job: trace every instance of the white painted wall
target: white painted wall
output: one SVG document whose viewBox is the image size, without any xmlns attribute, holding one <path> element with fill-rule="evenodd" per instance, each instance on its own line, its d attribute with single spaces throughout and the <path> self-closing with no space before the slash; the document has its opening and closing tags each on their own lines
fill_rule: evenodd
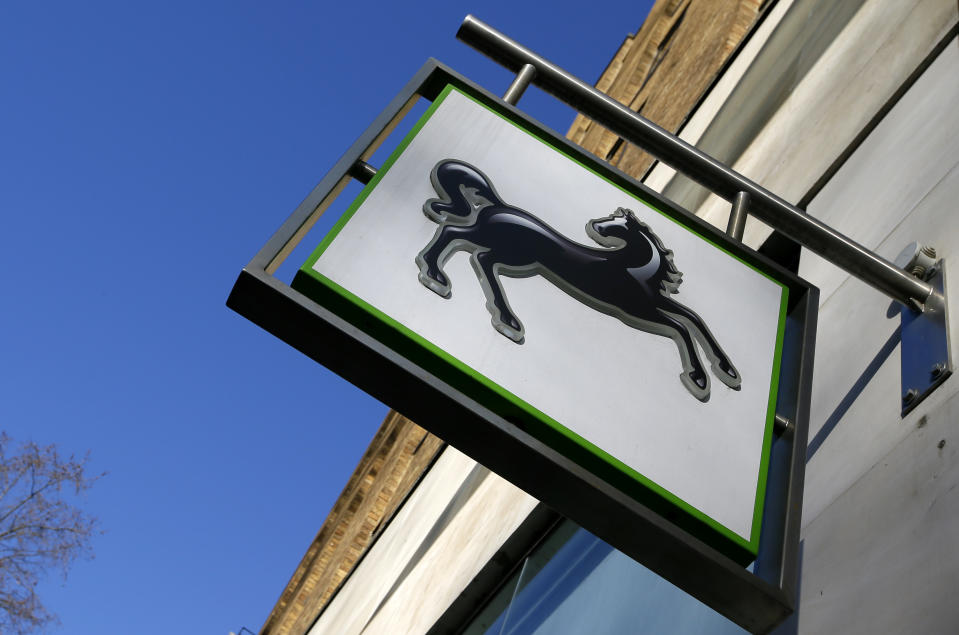
<svg viewBox="0 0 959 635">
<path fill-rule="evenodd" d="M 781 106 L 733 164 L 733 168 L 788 201 L 795 203 L 805 194 L 957 21 L 957 3 L 953 0 L 867 0 L 784 101 Z M 712 194 L 696 213 L 715 225 L 725 228 L 730 204 Z M 752 246 L 759 246 L 772 231 L 756 219 L 749 219 L 743 241 Z M 834 0 L 824 0 L 819 10 L 825 10 Z"/>
<path fill-rule="evenodd" d="M 889 300 L 810 253 L 803 253 L 800 274 L 823 288 L 817 346 L 804 513 L 802 580 L 798 631 L 802 633 L 959 633 L 959 605 L 952 599 L 959 580 L 959 434 L 955 425 L 959 411 L 959 380 L 954 376 L 904 419 L 900 419 L 899 317 L 886 318 Z M 959 287 L 959 85 L 959 42 L 954 40 L 809 205 L 809 212 L 890 259 L 914 239 L 934 246 L 946 260 L 947 294 L 953 302 L 950 324 L 955 360 Z"/>
<path fill-rule="evenodd" d="M 959 604 L 953 599 L 959 579 L 959 378 L 951 378 L 908 416 L 901 420 L 899 313 L 887 318 L 890 300 L 816 256 L 804 250 L 799 274 L 822 288 L 804 505 L 800 609 L 777 633 L 844 634 L 959 633 Z M 950 325 L 955 360 L 959 304 L 959 44 L 955 38 L 809 205 L 808 212 L 891 260 L 913 239 L 933 245 L 947 258 L 947 291 L 954 301 Z M 786 199 L 797 202 L 956 22 L 958 4 L 952 0 L 918 1 L 868 0 L 734 163 L 734 167 Z M 725 226 L 729 205 L 713 196 L 697 212 L 718 226 Z M 746 243 L 757 247 L 770 231 L 754 220 L 747 228 Z M 741 81 L 725 100 L 696 115 L 712 120 L 745 84 Z M 700 121 L 692 132 L 709 127 Z"/>
<path fill-rule="evenodd" d="M 309 631 L 310 635 L 382 635 L 413 634 L 426 632 L 533 509 L 538 502 L 451 447 L 447 447 L 390 524 L 369 550 Z"/>
</svg>

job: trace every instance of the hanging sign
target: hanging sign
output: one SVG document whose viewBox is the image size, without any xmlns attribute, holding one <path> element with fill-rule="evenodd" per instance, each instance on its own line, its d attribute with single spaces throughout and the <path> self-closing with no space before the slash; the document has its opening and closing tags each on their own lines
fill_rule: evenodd
<svg viewBox="0 0 959 635">
<path fill-rule="evenodd" d="M 292 286 L 607 482 L 741 562 L 751 560 L 757 550 L 774 416 L 788 292 L 785 285 L 663 212 L 649 193 L 627 191 L 564 152 L 549 136 L 493 110 L 463 91 L 448 85 L 301 268 Z"/>
</svg>

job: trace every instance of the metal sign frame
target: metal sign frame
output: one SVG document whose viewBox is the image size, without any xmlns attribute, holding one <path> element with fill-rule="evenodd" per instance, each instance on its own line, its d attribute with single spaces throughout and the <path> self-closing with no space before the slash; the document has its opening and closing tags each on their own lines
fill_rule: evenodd
<svg viewBox="0 0 959 635">
<path fill-rule="evenodd" d="M 701 220 L 664 199 L 635 180 L 550 131 L 507 103 L 431 58 L 240 273 L 227 302 L 228 306 L 440 437 L 724 615 L 753 632 L 767 632 L 795 609 L 801 507 L 818 296 L 817 289 Z M 300 293 L 272 275 L 351 179 L 367 182 L 374 172 L 366 161 L 420 97 L 433 101 L 448 83 L 476 96 L 513 119 L 543 131 L 561 151 L 591 166 L 612 182 L 656 201 L 660 209 L 742 259 L 771 273 L 790 288 L 784 348 L 776 420 L 791 422 L 773 445 L 758 558 L 752 572 L 536 439 L 505 418 Z"/>
</svg>

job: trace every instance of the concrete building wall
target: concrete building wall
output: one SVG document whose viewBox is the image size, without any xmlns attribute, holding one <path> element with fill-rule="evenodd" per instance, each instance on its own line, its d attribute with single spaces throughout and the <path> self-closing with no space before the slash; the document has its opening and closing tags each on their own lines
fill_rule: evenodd
<svg viewBox="0 0 959 635">
<path fill-rule="evenodd" d="M 537 501 L 454 449 L 447 448 L 391 524 L 391 528 L 372 547 L 353 572 L 349 583 L 332 600 L 309 631 L 310 635 L 363 633 L 368 634 L 426 633 L 536 505 Z"/>
<path fill-rule="evenodd" d="M 903 419 L 898 415 L 901 406 L 899 316 L 887 317 L 890 301 L 812 254 L 804 253 L 799 273 L 822 287 L 804 511 L 802 584 L 798 631 L 804 633 L 954 633 L 959 631 L 959 606 L 950 598 L 959 580 L 959 436 L 959 384 L 953 377 Z M 947 293 L 954 305 L 959 292 L 959 110 L 959 43 L 954 38 L 809 205 L 809 212 L 890 259 L 914 239 L 935 247 L 946 260 Z M 956 355 L 957 314 L 954 309 L 950 317 L 954 360 Z"/>
<path fill-rule="evenodd" d="M 951 0 L 919 0 L 910 3 L 891 0 L 868 0 L 851 16 L 843 29 L 825 46 L 817 40 L 818 32 L 795 28 L 795 60 L 802 60 L 808 45 L 817 60 L 785 94 L 765 95 L 763 85 L 790 71 L 797 62 L 782 53 L 771 40 L 769 50 L 761 51 L 754 64 L 768 66 L 759 82 L 745 82 L 740 93 L 754 100 L 776 99 L 779 103 L 762 128 L 752 135 L 754 123 L 750 117 L 738 118 L 734 112 L 717 127 L 742 130 L 738 137 L 718 138 L 716 146 L 735 143 L 746 148 L 737 156 L 726 156 L 726 160 L 733 168 L 790 202 L 799 203 L 852 144 L 956 23 L 957 4 Z M 837 3 L 820 0 L 796 0 L 785 14 L 779 28 L 786 29 L 794 22 L 804 23 L 820 12 L 829 12 Z M 703 205 L 696 207 L 697 198 L 676 200 L 713 224 L 725 226 L 729 204 L 712 194 Z M 752 219 L 747 224 L 745 242 L 757 248 L 770 234 L 769 228 Z M 699 145 L 719 156 L 727 153 L 704 140 Z"/>
</svg>

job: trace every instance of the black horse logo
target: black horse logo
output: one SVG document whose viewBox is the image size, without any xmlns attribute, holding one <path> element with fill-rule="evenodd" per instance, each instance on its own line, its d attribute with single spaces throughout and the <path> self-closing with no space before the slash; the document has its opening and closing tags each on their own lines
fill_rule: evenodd
<svg viewBox="0 0 959 635">
<path fill-rule="evenodd" d="M 585 231 L 601 248 L 585 246 L 566 238 L 531 213 L 504 203 L 487 177 L 478 169 L 460 160 L 443 160 L 431 171 L 431 182 L 439 197 L 426 201 L 422 211 L 439 226 L 432 239 L 416 257 L 420 283 L 444 298 L 451 297 L 451 285 L 442 268 L 455 252 L 467 251 L 486 298 L 494 329 L 520 345 L 525 341 L 525 328 L 512 311 L 498 279 L 500 275 L 517 278 L 540 275 L 572 297 L 597 311 L 616 317 L 628 326 L 672 339 L 678 347 L 683 369 L 680 379 L 689 392 L 702 402 L 709 399 L 710 381 L 697 354 L 693 338 L 699 341 L 718 379 L 731 388 L 740 389 L 741 377 L 698 314 L 672 298 L 681 282 L 682 273 L 674 265 L 672 252 L 666 249 L 658 237 L 628 209 L 620 208 L 610 215 L 587 222 Z"/>
</svg>

